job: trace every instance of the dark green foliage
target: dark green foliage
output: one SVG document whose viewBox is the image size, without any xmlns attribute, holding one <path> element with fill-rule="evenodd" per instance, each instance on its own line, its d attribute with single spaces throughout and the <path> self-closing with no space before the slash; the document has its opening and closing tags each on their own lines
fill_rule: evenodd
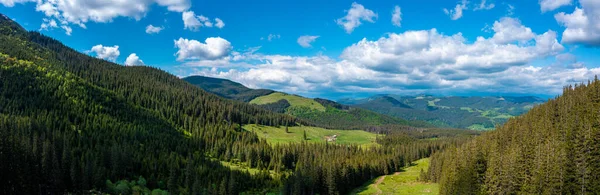
<svg viewBox="0 0 600 195">
<path fill-rule="evenodd" d="M 421 128 L 409 126 L 395 125 L 383 125 L 381 126 L 376 126 L 368 127 L 365 131 L 381 134 L 391 134 L 400 132 L 414 138 L 421 139 L 432 139 L 449 137 L 464 136 L 473 136 L 480 135 L 479 131 L 460 129 L 454 129 L 432 128 Z"/>
<path fill-rule="evenodd" d="M 4 18 L 0 18 L 1 28 L 10 28 L 14 31 L 4 31 L 0 35 L 0 107 L 0 132 L 2 139 L 0 149 L 1 194 L 24 194 L 78 192 L 93 189 L 106 189 L 106 179 L 116 181 L 144 176 L 150 189 L 159 188 L 177 191 L 184 186 L 185 177 L 170 178 L 171 173 L 181 176 L 186 164 L 191 161 L 195 162 L 192 171 L 199 178 L 212 178 L 198 181 L 188 180 L 203 189 L 208 189 L 216 181 L 235 180 L 238 184 L 235 190 L 243 191 L 276 187 L 280 184 L 270 182 L 270 178 L 231 170 L 207 159 L 204 154 L 219 156 L 228 148 L 232 148 L 234 144 L 245 145 L 249 148 L 266 146 L 266 142 L 260 140 L 253 134 L 239 130 L 239 124 L 255 123 L 269 125 L 294 125 L 301 122 L 290 116 L 272 113 L 258 107 L 219 98 L 162 71 L 146 67 L 125 67 L 84 55 L 64 46 L 57 41 L 34 32 L 28 33 L 12 27 L 13 23 Z M 158 185 L 172 179 L 171 185 L 162 186 Z"/>
<path fill-rule="evenodd" d="M 600 83 L 597 79 L 586 85 L 582 84 L 577 86 L 564 88 L 563 95 L 542 105 L 534 107 L 531 111 L 524 115 L 510 120 L 493 132 L 486 133 L 459 147 L 449 149 L 445 152 L 433 155 L 429 172 L 429 179 L 440 182 L 441 194 L 597 194 L 600 190 L 600 147 L 600 96 Z"/>
<path fill-rule="evenodd" d="M 340 104 L 334 101 L 329 100 L 320 98 L 315 98 L 314 100 L 319 103 L 325 107 L 331 107 L 342 110 L 349 110 L 350 108 L 349 106 Z"/>
<path fill-rule="evenodd" d="M 436 126 L 423 121 L 409 121 L 402 119 L 389 116 L 364 109 L 351 107 L 347 110 L 342 110 L 329 106 L 328 105 L 325 112 L 309 111 L 294 111 L 293 115 L 306 120 L 317 126 L 330 129 L 357 129 L 364 130 L 372 126 L 385 125 L 402 125 L 418 127 L 434 127 Z"/>
<path fill-rule="evenodd" d="M 284 99 L 282 99 L 274 103 L 270 103 L 261 105 L 258 105 L 258 106 L 270 111 L 277 113 L 285 113 L 288 108 L 290 107 L 290 103 L 286 100 Z"/>
<path fill-rule="evenodd" d="M 182 79 L 207 91 L 229 99 L 232 99 L 244 102 L 248 102 L 255 98 L 273 93 L 275 91 L 263 89 L 250 89 L 239 83 L 234 82 L 229 80 L 200 76 L 191 76 Z"/>
</svg>

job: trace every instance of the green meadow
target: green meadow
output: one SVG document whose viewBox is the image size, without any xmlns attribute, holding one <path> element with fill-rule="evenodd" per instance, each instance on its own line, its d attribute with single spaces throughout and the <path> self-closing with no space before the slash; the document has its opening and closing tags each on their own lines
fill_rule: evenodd
<svg viewBox="0 0 600 195">
<path fill-rule="evenodd" d="M 379 177 L 371 181 L 364 186 L 356 190 L 354 194 L 365 195 L 379 194 L 404 195 L 422 195 L 439 194 L 439 185 L 435 183 L 428 183 L 419 181 L 421 170 L 427 171 L 429 166 L 429 158 L 425 158 L 417 161 L 413 162 L 412 166 L 406 168 L 403 172 L 399 172 L 389 175 Z"/>
<path fill-rule="evenodd" d="M 341 144 L 353 144 L 365 146 L 377 145 L 376 140 L 377 134 L 372 133 L 360 130 L 331 130 L 322 128 L 314 127 L 302 126 L 288 127 L 288 133 L 286 133 L 284 126 L 278 127 L 273 127 L 253 124 L 243 126 L 243 129 L 255 132 L 260 137 L 266 139 L 270 144 L 293 143 L 299 143 L 304 141 L 304 132 L 306 132 L 307 142 L 316 143 L 326 143 L 325 137 L 330 136 L 337 135 L 337 139 L 334 143 Z"/>
</svg>

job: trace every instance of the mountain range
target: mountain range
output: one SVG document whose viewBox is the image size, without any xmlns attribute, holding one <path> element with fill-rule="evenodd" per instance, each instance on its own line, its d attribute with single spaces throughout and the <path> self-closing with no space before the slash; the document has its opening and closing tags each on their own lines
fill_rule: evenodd
<svg viewBox="0 0 600 195">
<path fill-rule="evenodd" d="M 508 119 L 523 114 L 536 105 L 544 102 L 544 100 L 535 96 L 477 97 L 419 95 L 415 96 L 379 95 L 361 99 L 342 99 L 334 101 L 318 98 L 309 98 L 263 89 L 251 89 L 239 83 L 228 80 L 201 76 L 191 76 L 183 79 L 203 89 L 226 98 L 248 102 L 279 113 L 287 113 L 317 124 L 324 125 L 330 128 L 355 129 L 364 129 L 368 126 L 387 124 L 398 124 L 422 127 L 433 127 L 458 128 L 477 130 L 493 130 L 495 126 L 504 124 Z"/>
<path fill-rule="evenodd" d="M 492 130 L 495 126 L 504 124 L 508 119 L 523 114 L 536 105 L 543 103 L 543 99 L 533 96 L 511 97 L 478 97 L 442 96 L 424 95 L 410 96 L 388 95 L 378 95 L 369 98 L 359 99 L 342 99 L 337 101 L 340 103 L 366 109 L 380 113 L 409 120 L 422 120 L 441 127 L 466 128 L 476 130 Z"/>
</svg>

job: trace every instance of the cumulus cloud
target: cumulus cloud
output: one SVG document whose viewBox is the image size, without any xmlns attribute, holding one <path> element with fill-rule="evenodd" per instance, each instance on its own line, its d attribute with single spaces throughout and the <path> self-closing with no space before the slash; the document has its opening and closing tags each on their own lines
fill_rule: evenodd
<svg viewBox="0 0 600 195">
<path fill-rule="evenodd" d="M 569 14 L 562 12 L 555 14 L 555 19 L 562 25 L 566 27 L 562 35 L 562 43 L 570 43 L 581 44 L 595 47 L 600 46 L 600 1 L 594 0 L 580 0 L 581 8 L 575 8 L 573 13 Z"/>
<path fill-rule="evenodd" d="M 210 37 L 205 40 L 205 43 L 202 43 L 196 40 L 191 40 L 180 38 L 174 41 L 175 47 L 179 49 L 176 54 L 178 61 L 191 60 L 214 60 L 221 59 L 228 56 L 232 48 L 231 43 L 223 38 L 217 37 Z"/>
<path fill-rule="evenodd" d="M 347 15 L 343 17 L 336 20 L 336 23 L 342 27 L 348 34 L 352 33 L 355 28 L 359 27 L 362 23 L 361 21 L 367 21 L 365 22 L 375 23 L 374 19 L 377 19 L 378 15 L 371 10 L 367 9 L 362 5 L 355 2 L 351 4 L 351 9 L 346 11 Z"/>
<path fill-rule="evenodd" d="M 195 14 L 193 11 L 187 11 L 182 13 L 182 19 L 184 23 L 184 29 L 188 29 L 193 31 L 197 31 L 202 25 L 202 24 L 199 19 Z"/>
<path fill-rule="evenodd" d="M 449 9 L 451 10 L 444 8 L 443 10 L 445 14 L 449 15 L 452 20 L 456 20 L 460 19 L 463 15 L 463 10 L 466 10 L 467 8 L 468 1 L 466 0 L 462 0 L 461 3 L 457 4 L 454 9 Z"/>
<path fill-rule="evenodd" d="M 312 47 L 311 43 L 315 41 L 316 41 L 317 38 L 319 38 L 319 36 L 315 36 L 305 35 L 306 36 L 301 36 L 297 39 L 297 43 L 301 46 L 305 48 L 307 48 Z"/>
<path fill-rule="evenodd" d="M 392 13 L 392 23 L 394 26 L 401 27 L 401 19 L 402 21 L 401 14 L 401 9 L 400 7 L 396 5 Z"/>
<path fill-rule="evenodd" d="M 96 22 L 103 23 L 112 22 L 114 18 L 121 17 L 127 17 L 139 20 L 144 17 L 152 5 L 156 5 L 166 7 L 169 11 L 182 12 L 190 8 L 191 4 L 191 0 L 129 0 L 125 1 L 121 0 L 0 0 L 0 3 L 8 7 L 12 7 L 16 3 L 36 2 L 35 10 L 44 13 L 47 18 L 55 20 L 59 23 L 61 28 L 69 35 L 72 30 L 70 25 L 77 25 L 86 29 L 86 23 L 90 22 Z"/>
<path fill-rule="evenodd" d="M 446 35 L 434 29 L 418 31 L 408 31 L 401 33 L 391 33 L 376 40 L 364 39 L 344 49 L 338 60 L 324 56 L 301 56 L 265 55 L 254 53 L 236 53 L 236 57 L 222 63 L 230 63 L 226 66 L 195 69 L 195 74 L 231 79 L 252 87 L 273 89 L 306 95 L 319 91 L 342 93 L 364 92 L 379 93 L 401 93 L 408 94 L 433 92 L 438 93 L 462 91 L 505 93 L 538 93 L 542 94 L 559 93 L 564 85 L 577 81 L 583 81 L 600 72 L 600 69 L 589 69 L 567 56 L 559 55 L 565 48 L 558 42 L 556 32 L 550 31 L 540 34 L 534 34 L 524 45 L 518 42 L 527 36 L 505 39 L 515 41 L 498 41 L 495 35 L 488 37 L 479 37 L 475 40 L 468 40 L 459 33 L 452 35 Z M 533 62 L 555 56 L 560 65 L 543 67 L 533 66 Z M 513 26 L 529 29 L 518 22 Z M 248 65 L 243 62 L 259 62 Z M 243 68 L 232 68 L 242 64 Z M 496 23 L 504 23 L 502 19 Z"/>
<path fill-rule="evenodd" d="M 206 27 L 210 28 L 214 26 L 218 28 L 223 28 L 225 24 L 224 23 L 221 19 L 217 18 L 215 18 L 215 23 L 211 22 L 209 18 L 202 15 L 197 16 L 193 11 L 187 11 L 182 13 L 182 17 L 184 24 L 184 29 L 188 29 L 192 31 L 198 31 L 200 27 Z"/>
<path fill-rule="evenodd" d="M 525 42 L 530 40 L 534 38 L 535 36 L 531 29 L 521 24 L 520 20 L 514 18 L 508 17 L 504 17 L 499 20 L 501 21 L 496 21 L 493 26 L 492 29 L 495 33 L 492 39 L 497 43 L 501 43 L 499 44 L 514 42 L 514 41 Z"/>
<path fill-rule="evenodd" d="M 143 61 L 138 57 L 136 53 L 132 53 L 126 58 L 125 65 L 128 66 L 138 66 L 145 65 Z"/>
<path fill-rule="evenodd" d="M 111 47 L 109 46 L 104 46 L 100 44 L 99 45 L 93 46 L 91 50 L 87 52 L 91 52 L 96 53 L 96 57 L 102 59 L 104 59 L 110 61 L 115 62 L 119 55 L 120 55 L 119 46 L 117 45 Z"/>
<path fill-rule="evenodd" d="M 152 25 L 148 25 L 146 28 L 145 32 L 148 34 L 157 34 L 165 28 L 161 27 L 157 27 Z"/>
<path fill-rule="evenodd" d="M 572 4 L 572 0 L 539 0 L 539 5 L 540 3 L 542 14 L 543 12 L 552 11 L 563 6 L 570 5 Z"/>
</svg>

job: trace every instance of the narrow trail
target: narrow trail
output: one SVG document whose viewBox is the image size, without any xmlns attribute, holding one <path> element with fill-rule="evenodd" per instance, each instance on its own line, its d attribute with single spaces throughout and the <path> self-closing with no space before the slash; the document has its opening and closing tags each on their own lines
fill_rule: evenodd
<svg viewBox="0 0 600 195">
<path fill-rule="evenodd" d="M 379 189 L 378 185 L 383 182 L 386 176 L 385 174 L 384 176 L 382 176 L 378 179 L 377 180 L 374 185 L 374 187 L 377 191 L 376 195 L 378 195 L 382 194 L 382 191 L 383 190 Z"/>
<path fill-rule="evenodd" d="M 379 189 L 378 185 L 382 183 L 386 177 L 388 175 L 384 175 L 377 179 L 378 180 L 374 183 L 374 187 L 377 191 L 376 195 L 379 195 L 383 193 L 381 189 Z M 403 172 L 395 172 L 393 175 L 395 176 L 400 174 L 401 173 Z"/>
</svg>

